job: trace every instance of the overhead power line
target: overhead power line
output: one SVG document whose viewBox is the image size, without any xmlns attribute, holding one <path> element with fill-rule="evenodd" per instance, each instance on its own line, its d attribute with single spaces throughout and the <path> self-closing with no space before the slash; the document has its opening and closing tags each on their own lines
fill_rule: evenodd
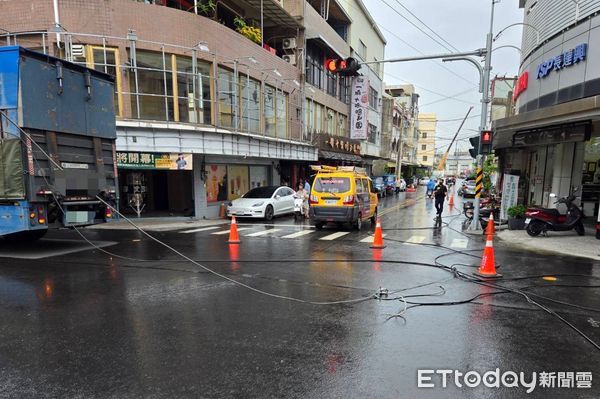
<svg viewBox="0 0 600 399">
<path fill-rule="evenodd" d="M 453 100 L 471 105 L 473 105 L 473 103 L 466 100 L 455 98 L 451 96 L 446 95 L 424 87 L 423 86 L 399 77 L 395 75 L 390 73 L 389 71 L 385 71 L 384 74 L 390 77 L 404 82 L 409 84 L 413 84 L 420 90 L 422 90 L 436 95 L 444 98 L 445 99 Z M 473 89 L 468 90 L 471 91 L 475 89 Z M 432 103 L 427 104 L 428 105 Z"/>
<path fill-rule="evenodd" d="M 404 5 L 398 0 L 395 0 L 398 5 L 399 5 L 418 21 L 442 41 L 455 51 L 459 52 L 460 50 L 458 49 L 450 43 L 440 35 L 428 25 L 423 21 L 408 8 Z"/>
<path fill-rule="evenodd" d="M 470 102 L 466 100 L 462 100 L 457 98 L 456 97 L 469 93 L 475 90 L 476 89 L 472 88 L 467 90 L 466 90 L 456 94 L 448 96 L 442 96 L 445 98 L 439 99 L 425 104 L 421 104 L 418 106 L 423 107 L 435 104 L 444 101 L 449 100 L 453 100 L 467 103 L 472 105 L 476 105 L 476 103 Z"/>
<path fill-rule="evenodd" d="M 439 62 L 441 61 L 429 60 L 434 64 L 450 73 L 455 76 L 475 87 L 479 87 L 479 85 L 474 83 L 473 80 L 468 79 L 464 77 Z M 393 36 L 398 40 L 415 51 L 421 55 L 426 55 L 420 50 L 411 44 L 389 29 L 385 27 L 378 23 L 376 25 L 381 29 L 389 33 Z"/>
</svg>

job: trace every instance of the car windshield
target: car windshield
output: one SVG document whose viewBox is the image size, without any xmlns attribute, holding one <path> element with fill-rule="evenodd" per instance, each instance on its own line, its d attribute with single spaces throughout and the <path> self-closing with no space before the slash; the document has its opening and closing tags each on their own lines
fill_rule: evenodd
<svg viewBox="0 0 600 399">
<path fill-rule="evenodd" d="M 262 187 L 258 187 L 251 190 L 245 194 L 244 193 L 243 198 L 257 199 L 266 198 L 271 198 L 273 194 L 278 187 L 272 186 L 264 186 Z"/>
<path fill-rule="evenodd" d="M 314 187 L 314 191 L 318 192 L 335 193 L 341 193 L 346 192 L 350 190 L 350 179 L 346 177 L 318 177 L 315 181 Z"/>
</svg>

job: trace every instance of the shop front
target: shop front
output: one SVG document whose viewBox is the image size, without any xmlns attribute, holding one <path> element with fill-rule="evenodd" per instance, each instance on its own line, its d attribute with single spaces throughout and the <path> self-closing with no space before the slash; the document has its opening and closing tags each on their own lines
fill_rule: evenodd
<svg viewBox="0 0 600 399">
<path fill-rule="evenodd" d="M 125 214 L 142 214 L 146 216 L 193 216 L 193 154 L 173 153 L 125 152 L 117 152 L 117 164 L 120 184 L 119 201 L 120 210 Z"/>
<path fill-rule="evenodd" d="M 336 166 L 360 166 L 368 168 L 373 163 L 361 157 L 361 141 L 350 139 L 343 137 L 324 134 L 316 134 L 313 143 L 319 150 L 319 163 L 323 165 Z"/>
</svg>

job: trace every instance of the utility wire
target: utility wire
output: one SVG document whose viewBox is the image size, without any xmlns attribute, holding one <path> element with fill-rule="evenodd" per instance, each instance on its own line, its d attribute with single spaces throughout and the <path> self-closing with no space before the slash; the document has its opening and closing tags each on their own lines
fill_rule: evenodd
<svg viewBox="0 0 600 399">
<path fill-rule="evenodd" d="M 454 50 L 458 52 L 460 52 L 460 50 L 447 41 L 447 40 L 440 35 L 428 25 L 423 21 L 408 8 L 404 5 L 398 0 L 395 0 L 398 5 L 399 5 L 418 21 L 442 41 Z"/>
</svg>

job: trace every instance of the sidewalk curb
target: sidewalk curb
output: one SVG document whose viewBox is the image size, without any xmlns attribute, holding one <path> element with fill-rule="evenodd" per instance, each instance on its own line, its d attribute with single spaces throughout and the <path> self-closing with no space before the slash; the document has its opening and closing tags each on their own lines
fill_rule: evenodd
<svg viewBox="0 0 600 399">
<path fill-rule="evenodd" d="M 569 246 L 570 252 L 560 250 L 555 247 L 548 247 L 539 244 L 549 244 L 546 237 L 536 237 L 538 245 L 533 245 L 527 241 L 516 241 L 512 237 L 507 237 L 508 230 L 496 233 L 496 237 L 503 242 L 503 244 L 508 246 L 542 254 L 550 254 L 568 257 L 592 259 L 593 260 L 600 261 L 600 250 L 595 246 L 596 249 L 595 254 L 590 253 L 586 253 L 586 251 L 578 251 L 577 248 L 573 248 L 573 246 Z M 575 241 L 582 241 L 580 236 L 568 237 L 573 239 Z M 549 239 L 557 238 L 562 241 L 564 239 L 559 236 L 554 236 Z M 533 240 L 533 238 L 526 237 L 527 240 Z"/>
</svg>

